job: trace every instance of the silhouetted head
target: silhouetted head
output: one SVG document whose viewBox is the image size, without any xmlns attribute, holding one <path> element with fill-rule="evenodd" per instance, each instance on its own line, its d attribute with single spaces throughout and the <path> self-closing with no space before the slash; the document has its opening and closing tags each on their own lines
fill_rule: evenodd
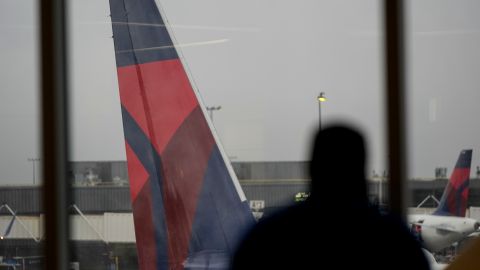
<svg viewBox="0 0 480 270">
<path fill-rule="evenodd" d="M 343 126 L 332 126 L 319 131 L 315 138 L 310 166 L 310 173 L 312 180 L 311 190 L 313 199 L 322 201 L 333 200 L 331 203 L 342 204 L 342 203 L 351 204 L 367 204 L 367 194 L 364 170 L 365 164 L 365 150 L 364 139 L 360 133 L 350 128 Z"/>
</svg>

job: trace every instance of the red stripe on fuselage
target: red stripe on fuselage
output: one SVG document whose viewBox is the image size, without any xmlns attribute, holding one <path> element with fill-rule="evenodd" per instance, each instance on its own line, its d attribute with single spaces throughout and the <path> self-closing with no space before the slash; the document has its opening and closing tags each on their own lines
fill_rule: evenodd
<svg viewBox="0 0 480 270">
<path fill-rule="evenodd" d="M 214 144 L 214 140 L 203 113 L 198 106 L 185 121 L 172 138 L 162 154 L 163 171 L 164 181 L 164 202 L 168 232 L 169 261 L 170 265 L 178 265 L 184 262 L 187 257 L 192 227 L 198 200 L 208 163 Z"/>
<path fill-rule="evenodd" d="M 157 249 L 155 241 L 155 232 L 152 216 L 152 204 L 150 183 L 148 181 L 139 192 L 136 200 L 132 204 L 134 221 L 136 240 L 139 262 L 139 269 L 157 269 L 157 257 L 156 253 Z"/>
<path fill-rule="evenodd" d="M 138 194 L 148 180 L 149 176 L 148 173 L 138 159 L 136 155 L 128 144 L 129 143 L 125 143 L 126 145 L 126 152 L 128 163 L 127 162 L 129 175 L 130 189 L 132 203 L 136 200 Z"/>
<path fill-rule="evenodd" d="M 117 69 L 121 101 L 126 110 L 130 113 L 142 130 L 148 137 L 158 152 L 161 153 L 175 132 L 185 119 L 198 104 L 196 97 L 181 63 L 179 59 L 174 59 L 122 67 Z"/>
</svg>

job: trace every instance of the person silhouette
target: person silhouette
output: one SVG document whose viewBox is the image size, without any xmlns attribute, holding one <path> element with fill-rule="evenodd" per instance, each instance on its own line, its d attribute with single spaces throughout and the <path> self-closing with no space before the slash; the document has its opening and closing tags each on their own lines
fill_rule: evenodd
<svg viewBox="0 0 480 270">
<path fill-rule="evenodd" d="M 316 134 L 309 169 L 311 180 L 311 194 L 306 200 L 261 220 L 247 235 L 237 250 L 232 261 L 231 269 L 317 269 L 321 268 L 340 269 L 430 269 L 419 244 L 410 233 L 407 227 L 401 220 L 390 215 L 381 215 L 375 208 L 370 206 L 367 197 L 367 187 L 364 170 L 366 153 L 364 140 L 360 133 L 353 129 L 345 126 L 338 125 L 325 128 Z"/>
</svg>

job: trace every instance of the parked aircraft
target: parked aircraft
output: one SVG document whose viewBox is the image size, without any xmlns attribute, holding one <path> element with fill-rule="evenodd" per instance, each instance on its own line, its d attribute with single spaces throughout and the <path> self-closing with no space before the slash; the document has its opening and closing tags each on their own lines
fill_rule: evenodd
<svg viewBox="0 0 480 270">
<path fill-rule="evenodd" d="M 477 220 L 465 217 L 469 190 L 469 182 L 472 150 L 462 150 L 448 183 L 445 189 L 437 209 L 430 215 L 409 215 L 408 220 L 413 232 L 430 252 L 435 252 L 447 247 L 475 232 L 479 229 L 480 224 Z"/>
</svg>

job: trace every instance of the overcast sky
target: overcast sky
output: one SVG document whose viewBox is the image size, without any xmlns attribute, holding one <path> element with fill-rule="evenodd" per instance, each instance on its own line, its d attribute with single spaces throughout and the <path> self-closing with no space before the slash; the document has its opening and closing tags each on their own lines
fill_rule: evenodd
<svg viewBox="0 0 480 270">
<path fill-rule="evenodd" d="M 190 74 L 206 105 L 221 105 L 222 109 L 214 113 L 214 123 L 228 155 L 235 161 L 307 160 L 310 137 L 318 122 L 318 106 L 316 98 L 320 91 L 324 91 L 329 101 L 322 104 L 322 120 L 324 124 L 339 120 L 350 122 L 363 130 L 369 142 L 370 158 L 368 172 L 385 170 L 385 150 L 383 94 L 383 62 L 381 17 L 379 1 L 338 0 L 266 1 L 251 0 L 237 1 L 207 0 L 162 0 L 161 4 L 178 44 L 197 45 L 182 47 L 181 51 Z M 432 177 L 436 166 L 448 167 L 449 175 L 461 149 L 474 148 L 472 168 L 479 166 L 480 129 L 475 118 L 480 112 L 477 104 L 480 100 L 480 20 L 477 15 L 480 5 L 478 1 L 456 1 L 423 0 L 408 2 L 408 73 L 409 153 L 410 175 L 414 177 Z M 70 1 L 70 58 L 72 113 L 71 119 L 72 159 L 81 161 L 98 160 L 125 160 L 125 155 L 108 0 Z M 27 158 L 38 157 L 38 70 L 36 1 L 1 0 L 0 6 L 0 120 L 2 139 L 0 143 L 0 184 L 27 184 L 32 182 L 32 164 Z"/>
</svg>

